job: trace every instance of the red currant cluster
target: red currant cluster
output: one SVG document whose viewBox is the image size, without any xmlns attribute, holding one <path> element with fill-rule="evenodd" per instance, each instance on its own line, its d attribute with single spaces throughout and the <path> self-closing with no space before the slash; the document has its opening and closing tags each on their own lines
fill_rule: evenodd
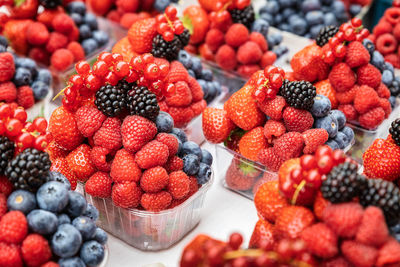
<svg viewBox="0 0 400 267">
<path fill-rule="evenodd" d="M 369 36 L 369 29 L 363 28 L 362 24 L 362 20 L 356 17 L 349 22 L 345 23 L 341 25 L 338 32 L 333 37 L 329 39 L 329 45 L 325 51 L 323 57 L 324 61 L 328 64 L 333 64 L 336 59 L 341 59 L 345 57 L 347 50 L 346 43 L 354 41 L 361 41 Z"/>
<path fill-rule="evenodd" d="M 255 83 L 256 90 L 254 92 L 253 96 L 259 103 L 263 103 L 267 99 L 274 99 L 282 86 L 285 75 L 285 71 L 281 68 L 272 66 L 265 67 L 263 74 L 261 72 Z"/>
<path fill-rule="evenodd" d="M 228 10 L 234 9 L 238 9 L 242 10 L 244 9 L 251 4 L 251 0 L 220 0 L 216 5 L 216 10 L 218 11 L 214 11 L 209 14 L 209 19 L 211 23 L 211 28 L 219 28 L 221 24 L 222 25 L 226 24 L 227 25 L 231 25 L 231 16 Z"/>
<path fill-rule="evenodd" d="M 28 148 L 34 148 L 40 151 L 44 151 L 52 138 L 51 134 L 47 133 L 47 123 L 46 119 L 39 117 L 32 122 L 27 122 L 27 114 L 23 107 L 19 106 L 15 103 L 8 104 L 0 103 L 0 135 L 8 137 L 12 141 L 16 143 L 16 154 Z"/>
<path fill-rule="evenodd" d="M 175 7 L 170 6 L 165 9 L 165 13 L 161 14 L 156 17 L 157 25 L 157 32 L 161 35 L 162 35 L 164 40 L 168 42 L 171 42 L 174 38 L 175 34 L 178 35 L 182 34 L 185 29 L 185 28 L 182 22 L 177 16 L 177 11 Z"/>
<path fill-rule="evenodd" d="M 286 171 L 279 171 L 279 188 L 286 198 L 292 201 L 292 204 L 305 205 L 309 205 L 314 202 L 314 198 L 327 174 L 329 174 L 334 167 L 346 161 L 352 161 L 350 158 L 346 157 L 342 150 L 333 150 L 328 146 L 325 145 L 318 148 L 314 155 L 304 155 L 299 158 L 290 160 L 287 162 L 288 168 L 280 167 Z"/>
<path fill-rule="evenodd" d="M 135 82 L 140 86 L 147 86 L 160 100 L 163 96 L 167 96 L 175 92 L 175 86 L 172 84 L 165 84 L 164 81 L 169 72 L 169 66 L 167 62 L 159 61 L 155 62 L 155 58 L 150 54 L 145 54 L 132 58 L 129 63 L 124 61 L 122 55 L 115 53 L 103 52 L 99 55 L 91 70 L 89 63 L 85 61 L 78 62 L 75 66 L 77 74 L 71 76 L 67 86 L 62 92 L 64 93 L 63 104 L 69 110 L 74 111 L 79 107 L 82 101 L 93 99 L 94 94 L 104 85 L 109 84 L 114 86 L 123 79 L 130 83 Z"/>
</svg>

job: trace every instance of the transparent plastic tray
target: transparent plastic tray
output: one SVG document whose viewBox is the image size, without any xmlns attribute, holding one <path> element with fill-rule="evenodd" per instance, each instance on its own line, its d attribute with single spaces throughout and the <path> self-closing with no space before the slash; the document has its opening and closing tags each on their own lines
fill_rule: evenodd
<svg viewBox="0 0 400 267">
<path fill-rule="evenodd" d="M 175 208 L 159 212 L 152 212 L 134 209 L 126 209 L 114 206 L 111 199 L 96 198 L 85 193 L 86 200 L 97 208 L 100 214 L 97 225 L 106 231 L 130 245 L 141 250 L 148 251 L 156 251 L 166 249 L 179 241 L 192 230 L 196 227 L 200 220 L 205 197 L 214 180 L 213 174 L 210 181 L 204 185 L 193 195 L 183 203 Z"/>
</svg>

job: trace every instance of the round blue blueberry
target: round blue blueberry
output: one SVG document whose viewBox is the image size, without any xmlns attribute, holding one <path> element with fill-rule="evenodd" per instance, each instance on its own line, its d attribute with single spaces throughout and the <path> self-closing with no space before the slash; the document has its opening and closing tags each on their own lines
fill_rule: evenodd
<svg viewBox="0 0 400 267">
<path fill-rule="evenodd" d="M 206 99 L 208 95 L 208 87 L 209 83 L 202 79 L 198 79 L 197 81 L 202 88 L 203 90 L 204 95 L 203 98 Z"/>
<path fill-rule="evenodd" d="M 94 41 L 95 39 L 99 46 L 102 46 L 108 43 L 109 39 L 109 35 L 104 31 L 98 30 L 93 32 L 93 35 Z"/>
<path fill-rule="evenodd" d="M 66 8 L 68 13 L 77 13 L 83 16 L 86 12 L 86 6 L 84 2 L 75 1 L 70 3 L 69 3 Z"/>
<path fill-rule="evenodd" d="M 384 59 L 382 55 L 379 51 L 376 50 L 372 53 L 371 64 L 377 68 L 382 72 L 383 71 L 385 67 L 385 63 Z"/>
<path fill-rule="evenodd" d="M 283 17 L 281 14 L 275 14 L 274 20 L 276 24 L 281 24 L 284 18 Z"/>
<path fill-rule="evenodd" d="M 373 42 L 372 41 L 368 39 L 364 39 L 362 42 L 363 45 L 368 51 L 372 56 L 372 54 L 375 50 L 375 46 Z"/>
<path fill-rule="evenodd" d="M 158 132 L 164 132 L 169 133 L 172 131 L 174 124 L 173 117 L 172 119 L 171 115 L 163 111 L 160 111 L 158 116 L 156 118 L 156 125 Z"/>
<path fill-rule="evenodd" d="M 171 4 L 171 1 L 169 0 L 155 0 L 154 4 L 153 5 L 154 9 L 161 13 L 163 13 L 166 8 Z"/>
<path fill-rule="evenodd" d="M 323 20 L 324 15 L 321 11 L 318 10 L 307 12 L 305 18 L 308 24 L 313 26 L 314 25 L 323 24 L 324 18 Z"/>
<path fill-rule="evenodd" d="M 324 144 L 327 145 L 332 148 L 332 150 L 340 149 L 338 143 L 332 139 L 330 139 Z"/>
<path fill-rule="evenodd" d="M 200 162 L 199 158 L 194 154 L 188 154 L 183 157 L 183 170 L 187 175 L 192 176 L 196 175 L 197 174 L 199 170 Z"/>
<path fill-rule="evenodd" d="M 71 222 L 71 221 L 70 217 L 66 214 L 62 213 L 64 214 L 60 214 L 57 216 L 58 220 L 58 225 L 65 224 L 70 224 Z"/>
<path fill-rule="evenodd" d="M 0 44 L 0 53 L 3 53 L 7 51 L 7 47 L 4 46 Z"/>
<path fill-rule="evenodd" d="M 78 13 L 71 13 L 70 16 L 76 25 L 79 26 L 83 23 L 83 19 L 82 15 L 81 15 Z"/>
<path fill-rule="evenodd" d="M 183 145 L 181 141 L 178 137 L 177 135 L 173 134 L 172 135 L 176 137 L 178 141 L 178 149 L 177 153 L 179 156 L 182 150 L 182 145 Z"/>
<path fill-rule="evenodd" d="M 195 73 L 192 69 L 189 69 L 187 70 L 189 75 L 194 78 L 196 78 L 196 74 Z"/>
<path fill-rule="evenodd" d="M 94 221 L 94 222 L 98 219 L 99 215 L 99 212 L 96 207 L 89 203 L 88 202 L 86 209 L 86 211 L 81 215 L 88 217 Z"/>
<path fill-rule="evenodd" d="M 211 70 L 207 69 L 203 69 L 202 71 L 201 78 L 205 80 L 206 81 L 212 81 L 213 79 L 213 74 Z"/>
<path fill-rule="evenodd" d="M 357 4 L 352 4 L 351 6 L 350 4 L 349 11 L 350 13 L 353 17 L 357 15 L 361 12 L 362 8 L 362 6 Z"/>
<path fill-rule="evenodd" d="M 103 261 L 104 257 L 104 249 L 102 245 L 96 241 L 88 241 L 84 243 L 83 243 L 82 247 L 80 251 L 80 258 L 84 261 L 86 265 L 91 266 L 96 266 L 100 264 Z"/>
<path fill-rule="evenodd" d="M 293 32 L 298 34 L 299 35 L 304 35 L 307 31 L 307 23 L 304 19 L 300 18 L 296 19 L 295 19 L 291 21 L 290 20 L 290 25 L 292 28 L 292 30 Z"/>
<path fill-rule="evenodd" d="M 25 214 L 27 214 L 36 208 L 36 198 L 34 194 L 25 190 L 16 190 L 10 194 L 7 200 L 7 204 L 8 210 L 17 210 L 22 212 Z"/>
<path fill-rule="evenodd" d="M 393 73 L 394 72 L 394 68 L 392 64 L 388 62 L 385 62 L 385 69 L 389 70 Z"/>
<path fill-rule="evenodd" d="M 82 237 L 84 240 L 88 240 L 94 237 L 96 229 L 96 226 L 93 220 L 92 221 L 89 217 L 83 216 L 79 216 L 72 221 L 72 225 L 81 233 Z"/>
<path fill-rule="evenodd" d="M 330 12 L 324 14 L 324 25 L 327 26 L 333 25 L 336 26 L 338 24 L 336 18 L 334 14 Z"/>
<path fill-rule="evenodd" d="M 280 24 L 279 28 L 283 31 L 292 32 L 292 29 L 290 25 L 286 23 L 281 23 L 283 24 Z"/>
<path fill-rule="evenodd" d="M 193 57 L 192 60 L 192 70 L 195 72 L 196 76 L 196 77 L 200 78 L 202 73 L 202 64 L 200 59 L 196 57 Z"/>
<path fill-rule="evenodd" d="M 265 10 L 268 10 L 268 13 L 271 14 L 275 14 L 279 12 L 280 6 L 279 8 L 279 3 L 275 1 L 268 1 L 265 6 Z"/>
<path fill-rule="evenodd" d="M 202 158 L 202 154 L 201 149 L 199 146 L 199 145 L 192 141 L 188 141 L 183 143 L 182 151 L 182 155 L 193 154 L 197 156 L 200 161 Z"/>
<path fill-rule="evenodd" d="M 338 124 L 337 119 L 332 116 L 329 115 L 321 118 L 317 118 L 314 123 L 315 128 L 321 128 L 327 130 L 328 133 L 331 138 L 335 137 L 338 131 Z"/>
<path fill-rule="evenodd" d="M 69 205 L 68 203 L 67 210 L 68 214 L 73 218 L 77 217 L 84 213 L 86 209 L 86 206 L 87 204 L 85 199 L 84 196 L 77 192 L 72 191 L 68 191 Z"/>
<path fill-rule="evenodd" d="M 202 155 L 201 162 L 206 164 L 210 166 L 212 165 L 213 159 L 212 155 L 211 154 L 208 150 L 204 149 L 201 150 Z"/>
<path fill-rule="evenodd" d="M 320 10 L 321 9 L 321 5 L 319 1 L 317 0 L 306 0 L 302 2 L 301 8 L 302 12 L 306 13 L 312 11 L 316 10 Z"/>
<path fill-rule="evenodd" d="M 49 92 L 49 86 L 45 83 L 41 81 L 34 81 L 31 86 L 34 96 L 35 99 L 39 101 L 44 99 L 47 95 Z"/>
<path fill-rule="evenodd" d="M 214 100 L 215 97 L 217 93 L 217 91 L 216 87 L 215 87 L 213 82 L 208 82 L 207 84 L 208 90 L 207 97 L 204 99 L 208 102 L 206 103 L 210 103 L 213 99 Z"/>
<path fill-rule="evenodd" d="M 68 191 L 65 186 L 61 183 L 55 181 L 51 181 L 42 185 L 37 192 L 36 195 L 38 206 L 42 209 L 56 213 L 61 212 L 68 204 Z"/>
<path fill-rule="evenodd" d="M 323 117 L 327 115 L 331 109 L 331 104 L 330 100 L 326 96 L 318 94 L 314 98 L 314 103 L 310 111 L 311 111 L 312 115 L 316 117 Z"/>
<path fill-rule="evenodd" d="M 32 82 L 32 75 L 30 70 L 25 68 L 19 67 L 21 68 L 17 68 L 14 75 L 14 83 L 16 87 L 20 87 L 26 85 L 30 85 Z"/>
<path fill-rule="evenodd" d="M 96 40 L 92 38 L 90 38 L 85 40 L 84 40 L 81 45 L 85 52 L 85 55 L 89 55 L 93 53 L 98 47 L 98 44 Z"/>
<path fill-rule="evenodd" d="M 345 126 L 346 122 L 346 118 L 343 112 L 335 109 L 329 112 L 330 116 L 332 116 L 337 120 L 338 124 L 338 128 L 339 130 L 343 128 Z"/>
<path fill-rule="evenodd" d="M 51 181 L 55 181 L 64 184 L 64 185 L 68 191 L 71 190 L 71 185 L 68 179 L 62 174 L 58 172 L 51 171 L 48 176 L 47 178 L 47 182 Z"/>
<path fill-rule="evenodd" d="M 36 210 L 32 210 L 27 216 L 27 219 L 29 227 L 33 232 L 38 233 L 42 235 L 46 235 L 53 234 L 57 229 L 58 224 L 58 220 L 57 216 L 53 213 L 48 211 L 38 209 L 34 209 Z"/>
<path fill-rule="evenodd" d="M 275 24 L 274 18 L 272 14 L 268 13 L 264 13 L 260 14 L 260 19 L 265 20 L 269 25 L 274 26 Z"/>
<path fill-rule="evenodd" d="M 97 30 L 98 26 L 97 20 L 95 15 L 91 13 L 85 13 L 84 18 L 84 23 L 88 25 L 92 31 Z"/>
<path fill-rule="evenodd" d="M 101 244 L 103 244 L 103 245 L 107 242 L 108 238 L 108 236 L 106 232 L 102 229 L 98 227 L 97 227 L 95 232 L 94 239 L 95 240 Z"/>
<path fill-rule="evenodd" d="M 355 135 L 353 129 L 347 126 L 345 126 L 342 130 L 341 128 L 341 132 L 345 134 L 348 138 L 349 142 L 351 142 L 354 138 Z"/>
<path fill-rule="evenodd" d="M 178 60 L 187 70 L 191 69 L 192 65 L 192 57 L 188 52 L 184 50 L 180 50 L 179 54 L 178 55 Z"/>
<path fill-rule="evenodd" d="M 286 8 L 290 7 L 294 5 L 296 1 L 294 0 L 281 0 L 279 1 L 280 7 L 281 8 Z"/>
<path fill-rule="evenodd" d="M 37 74 L 37 65 L 35 61 L 29 58 L 21 57 L 15 61 L 15 64 L 16 68 L 23 68 L 28 69 L 31 73 L 32 81 Z"/>
<path fill-rule="evenodd" d="M 59 262 L 58 260 L 59 267 L 86 267 L 86 266 L 82 259 L 78 257 L 71 257 L 69 258 L 60 258 Z"/>
<path fill-rule="evenodd" d="M 89 26 L 85 24 L 82 24 L 79 28 L 80 38 L 81 40 L 85 40 L 91 38 L 92 36 L 92 32 Z"/>
<path fill-rule="evenodd" d="M 187 137 L 185 132 L 182 130 L 178 128 L 173 128 L 171 133 L 175 134 L 182 143 L 185 143 L 187 141 Z"/>
<path fill-rule="evenodd" d="M 386 86 L 390 86 L 392 83 L 394 79 L 393 71 L 392 73 L 390 70 L 386 69 L 382 72 L 382 81 Z"/>
<path fill-rule="evenodd" d="M 59 226 L 57 230 L 54 234 L 51 239 L 51 244 L 52 252 L 56 255 L 60 257 L 65 258 L 71 257 L 77 254 L 82 244 L 82 237 L 79 231 L 75 227 L 70 224 L 63 224 Z"/>
<path fill-rule="evenodd" d="M 198 182 L 199 184 L 203 184 L 207 183 L 210 179 L 212 174 L 212 171 L 210 166 L 204 163 L 200 163 L 199 169 L 196 177 L 197 177 Z"/>
<path fill-rule="evenodd" d="M 214 80 L 213 82 L 212 80 L 212 83 L 216 91 L 216 95 L 220 95 L 222 91 L 221 85 L 218 81 Z"/>
<path fill-rule="evenodd" d="M 341 1 L 334 1 L 331 6 L 333 13 L 337 16 L 335 17 L 339 17 L 341 14 L 346 13 L 346 9 L 344 3 Z"/>
<path fill-rule="evenodd" d="M 5 46 L 3 47 L 8 47 L 8 42 L 6 38 L 4 36 L 0 35 L 0 45 Z"/>
<path fill-rule="evenodd" d="M 338 144 L 340 149 L 344 149 L 350 142 L 350 141 L 347 136 L 343 133 L 339 131 L 333 140 Z"/>
<path fill-rule="evenodd" d="M 316 39 L 316 38 L 321 30 L 324 26 L 321 24 L 317 25 L 315 25 L 310 28 L 310 34 L 312 39 Z"/>
<path fill-rule="evenodd" d="M 389 97 L 389 101 L 391 105 L 392 109 L 396 106 L 396 96 L 393 96 L 393 95 Z"/>
<path fill-rule="evenodd" d="M 45 69 L 40 69 L 36 77 L 36 81 L 41 81 L 48 85 L 50 85 L 52 81 L 52 76 L 49 70 Z"/>
<path fill-rule="evenodd" d="M 265 20 L 261 18 L 259 18 L 254 21 L 252 25 L 252 32 L 258 32 L 262 34 L 263 36 L 267 36 L 269 29 L 269 23 Z"/>
</svg>

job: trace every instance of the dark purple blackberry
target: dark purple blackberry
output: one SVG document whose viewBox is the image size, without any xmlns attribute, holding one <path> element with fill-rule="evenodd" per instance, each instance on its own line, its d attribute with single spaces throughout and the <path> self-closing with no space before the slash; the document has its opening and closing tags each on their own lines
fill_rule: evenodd
<svg viewBox="0 0 400 267">
<path fill-rule="evenodd" d="M 160 110 L 157 100 L 156 95 L 150 91 L 149 91 L 147 87 L 143 86 L 135 86 L 128 94 L 128 107 L 131 115 L 138 115 L 146 118 L 150 120 L 154 121 L 158 115 Z"/>
<path fill-rule="evenodd" d="M 249 6 L 242 10 L 238 9 L 233 9 L 229 11 L 231 15 L 232 21 L 235 23 L 239 23 L 244 25 L 249 29 L 251 29 L 252 25 L 255 20 L 255 13 L 253 8 L 252 5 L 249 5 Z"/>
<path fill-rule="evenodd" d="M 314 98 L 316 95 L 316 89 L 313 84 L 307 81 L 297 81 L 289 82 L 285 81 L 280 89 L 280 94 L 284 97 L 286 101 L 289 105 L 298 109 L 310 110 L 314 103 Z"/>
<path fill-rule="evenodd" d="M 391 123 L 391 126 L 389 130 L 390 134 L 391 134 L 392 138 L 399 147 L 400 145 L 400 118 L 399 118 L 395 120 Z"/>
<path fill-rule="evenodd" d="M 153 40 L 153 47 L 151 52 L 155 57 L 164 58 L 169 61 L 177 60 L 179 52 L 184 47 L 179 37 L 180 36 L 175 35 L 173 40 L 170 42 L 165 41 L 163 37 L 161 37 L 163 36 L 158 34 Z"/>
<path fill-rule="evenodd" d="M 189 31 L 190 30 L 186 29 L 178 36 L 182 44 L 182 47 L 184 47 L 188 45 L 189 44 L 190 36 L 191 36 Z"/>
<path fill-rule="evenodd" d="M 32 192 L 36 192 L 41 185 L 46 182 L 51 163 L 49 156 L 46 152 L 44 152 L 31 148 L 29 148 L 17 155 L 14 159 L 9 162 L 7 167 L 5 171 L 6 176 L 14 186 L 15 189 L 20 189 L 27 190 Z"/>
<path fill-rule="evenodd" d="M 117 85 L 113 86 L 109 84 L 101 87 L 96 93 L 96 97 L 95 104 L 100 111 L 104 114 L 109 117 L 113 117 L 118 116 L 121 112 L 127 108 L 127 92 L 132 88 L 132 84 L 127 83 L 125 80 L 120 80 Z"/>
<path fill-rule="evenodd" d="M 53 9 L 61 5 L 62 5 L 62 0 L 39 0 L 39 3 L 43 6 L 48 9 Z"/>
<path fill-rule="evenodd" d="M 339 30 L 339 28 L 335 26 L 331 25 L 332 26 L 326 26 L 321 29 L 316 39 L 316 42 L 318 46 L 322 47 L 329 42 L 329 39 L 335 35 Z"/>
<path fill-rule="evenodd" d="M 0 175 L 3 175 L 10 160 L 13 158 L 14 154 L 15 147 L 15 143 L 10 140 L 6 137 L 4 136 L 0 136 Z"/>
</svg>

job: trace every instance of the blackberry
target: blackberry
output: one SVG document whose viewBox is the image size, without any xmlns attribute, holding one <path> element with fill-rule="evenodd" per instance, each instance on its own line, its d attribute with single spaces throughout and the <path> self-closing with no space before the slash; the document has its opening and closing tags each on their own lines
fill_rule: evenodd
<svg viewBox="0 0 400 267">
<path fill-rule="evenodd" d="M 7 137 L 3 136 L 0 136 L 0 175 L 3 175 L 7 166 L 9 161 L 13 158 L 14 154 L 15 146 L 14 142 L 10 141 Z"/>
<path fill-rule="evenodd" d="M 316 89 L 313 84 L 307 81 L 292 81 L 294 82 L 285 81 L 280 89 L 280 93 L 285 99 L 289 105 L 298 109 L 310 110 L 312 107 L 314 102 L 314 98 L 316 95 Z"/>
<path fill-rule="evenodd" d="M 186 29 L 178 36 L 181 42 L 182 46 L 182 48 L 188 45 L 189 44 L 190 36 L 191 36 L 189 31 L 190 30 Z"/>
<path fill-rule="evenodd" d="M 62 5 L 62 0 L 39 0 L 39 3 L 43 6 L 48 9 L 53 9 L 61 5 Z"/>
<path fill-rule="evenodd" d="M 138 115 L 146 118 L 150 120 L 154 121 L 158 115 L 160 110 L 157 100 L 156 95 L 148 90 L 148 88 L 144 86 L 137 86 L 131 90 L 128 94 L 128 107 L 131 115 Z"/>
<path fill-rule="evenodd" d="M 347 162 L 337 166 L 333 168 L 331 172 L 327 175 L 327 179 L 322 182 L 321 191 L 323 197 L 333 203 L 349 202 L 355 197 L 359 195 L 359 192 L 365 188 L 366 182 L 365 178 L 357 173 L 358 169 L 357 165 L 352 163 Z"/>
<path fill-rule="evenodd" d="M 366 207 L 372 205 L 381 208 L 385 215 L 387 222 L 398 221 L 400 214 L 400 191 L 398 187 L 394 183 L 380 179 L 367 179 L 367 187 L 362 191 L 360 191 L 360 204 Z"/>
<path fill-rule="evenodd" d="M 339 30 L 339 28 L 335 26 L 331 25 L 330 26 L 326 26 L 321 29 L 316 39 L 316 41 L 317 45 L 321 47 L 328 43 L 329 39 L 335 35 Z"/>
<path fill-rule="evenodd" d="M 255 20 L 255 13 L 253 8 L 252 5 L 249 5 L 249 6 L 242 10 L 238 9 L 234 9 L 230 10 L 230 14 L 233 22 L 235 23 L 239 23 L 244 25 L 249 29 L 251 29 L 252 24 Z"/>
<path fill-rule="evenodd" d="M 393 139 L 398 146 L 400 146 L 400 118 L 398 118 L 391 123 L 391 127 L 390 127 L 389 131 Z"/>
<path fill-rule="evenodd" d="M 157 35 L 153 40 L 153 47 L 151 52 L 155 57 L 164 58 L 169 61 L 172 61 L 177 59 L 180 50 L 184 48 L 181 41 L 177 35 L 175 35 L 173 40 L 170 42 L 165 41 L 162 35 Z"/>
<path fill-rule="evenodd" d="M 5 174 L 16 189 L 21 189 L 33 192 L 36 192 L 41 185 L 46 182 L 48 174 L 51 164 L 48 153 L 44 152 L 31 148 L 29 148 L 17 155 L 14 159 L 10 161 L 6 169 Z"/>
<path fill-rule="evenodd" d="M 113 86 L 109 84 L 101 87 L 96 93 L 96 97 L 95 104 L 100 111 L 104 114 L 109 117 L 114 117 L 119 115 L 123 111 L 127 108 L 127 92 L 132 88 L 132 84 L 127 83 L 125 80 L 120 80 L 117 85 Z"/>
</svg>

